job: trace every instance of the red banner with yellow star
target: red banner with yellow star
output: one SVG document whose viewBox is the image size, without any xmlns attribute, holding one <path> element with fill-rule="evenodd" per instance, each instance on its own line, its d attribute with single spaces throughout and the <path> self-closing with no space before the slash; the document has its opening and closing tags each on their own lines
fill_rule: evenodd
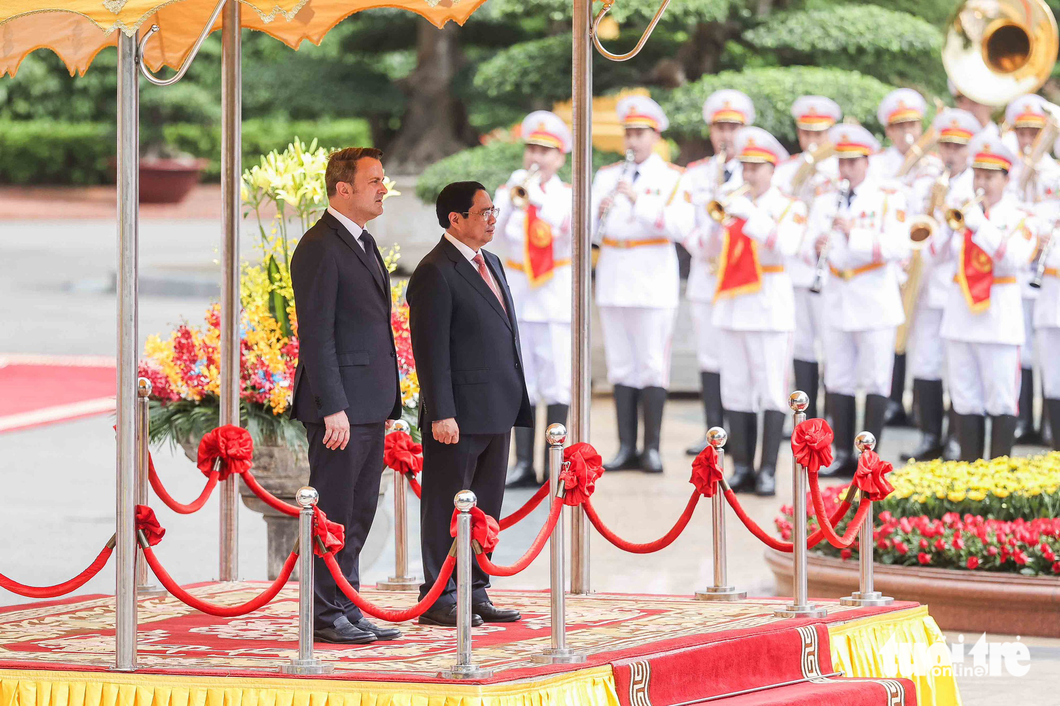
<svg viewBox="0 0 1060 706">
<path fill-rule="evenodd" d="M 732 219 L 724 228 L 723 243 L 717 278 L 717 287 L 714 297 L 715 301 L 721 298 L 756 292 L 761 289 L 762 271 L 757 254 L 757 244 L 743 232 L 746 219 Z"/>
<path fill-rule="evenodd" d="M 539 286 L 551 278 L 555 265 L 553 249 L 553 235 L 551 225 L 539 217 L 538 207 L 532 204 L 527 204 L 525 226 L 526 231 L 523 267 L 531 287 Z"/>
<path fill-rule="evenodd" d="M 957 271 L 957 281 L 971 310 L 977 313 L 989 309 L 991 289 L 994 281 L 992 259 L 983 249 L 973 242 L 972 233 L 968 228 L 964 230 L 960 256 L 960 266 Z"/>
</svg>

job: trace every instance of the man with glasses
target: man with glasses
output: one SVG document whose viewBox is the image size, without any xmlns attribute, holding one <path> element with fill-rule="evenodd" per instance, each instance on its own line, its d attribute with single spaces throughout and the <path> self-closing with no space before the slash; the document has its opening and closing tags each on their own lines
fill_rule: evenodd
<svg viewBox="0 0 1060 706">
<path fill-rule="evenodd" d="M 524 378 L 516 313 L 500 258 L 482 248 L 493 240 L 498 214 L 485 187 L 473 181 L 451 183 L 440 192 L 436 205 L 437 222 L 446 231 L 436 247 L 421 260 L 410 280 L 406 294 L 410 309 L 410 332 L 420 385 L 419 425 L 422 432 L 423 458 L 421 509 L 421 549 L 425 581 L 420 590 L 421 600 L 430 591 L 452 546 L 450 530 L 454 495 L 464 488 L 476 493 L 479 509 L 497 519 L 502 504 L 512 428 L 532 426 L 533 416 Z M 474 626 L 486 622 L 512 622 L 520 619 L 519 612 L 494 607 L 487 594 L 489 577 L 474 563 L 472 602 Z M 420 624 L 456 626 L 456 579 L 451 577 L 441 596 L 419 620 Z"/>
</svg>

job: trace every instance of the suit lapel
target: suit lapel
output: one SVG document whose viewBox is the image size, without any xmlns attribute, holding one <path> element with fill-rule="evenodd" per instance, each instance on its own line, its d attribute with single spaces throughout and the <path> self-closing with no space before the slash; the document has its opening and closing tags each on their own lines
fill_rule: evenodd
<svg viewBox="0 0 1060 706">
<path fill-rule="evenodd" d="M 514 304 L 507 284 L 502 272 L 502 266 L 499 259 L 491 253 L 482 250 L 483 256 L 486 263 L 505 300 L 505 308 L 507 312 L 513 311 Z M 505 317 L 509 319 L 510 324 L 510 318 L 507 313 Z"/>
<path fill-rule="evenodd" d="M 368 253 L 353 236 L 346 227 L 331 214 L 325 211 L 322 217 L 337 234 L 340 238 L 355 254 L 368 271 L 373 281 L 385 296 L 385 287 L 378 267 L 373 264 L 372 259 L 376 257 L 375 253 Z"/>
<path fill-rule="evenodd" d="M 442 245 L 447 255 L 454 263 L 457 272 L 472 285 L 480 295 L 484 297 L 497 314 L 502 317 L 507 325 L 511 328 L 511 322 L 500 301 L 476 269 L 463 255 L 458 249 L 443 236 Z M 500 279 L 493 275 L 504 293 L 505 289 L 500 283 Z M 506 303 L 510 308 L 510 304 L 506 299 Z M 490 261 L 484 256 L 487 263 Z"/>
</svg>

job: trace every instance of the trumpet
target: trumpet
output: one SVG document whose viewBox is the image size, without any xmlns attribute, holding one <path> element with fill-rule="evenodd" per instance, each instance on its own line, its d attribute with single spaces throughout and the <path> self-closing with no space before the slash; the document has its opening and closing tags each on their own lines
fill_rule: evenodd
<svg viewBox="0 0 1060 706">
<path fill-rule="evenodd" d="M 822 291 L 823 285 L 823 281 L 828 261 L 828 248 L 826 245 L 822 250 L 818 257 L 815 269 L 815 277 L 810 289 L 811 293 L 818 294 Z M 838 217 L 839 211 L 843 206 L 851 189 L 849 180 L 843 179 L 838 184 L 837 192 L 836 217 Z"/>
<path fill-rule="evenodd" d="M 978 189 L 974 198 L 967 201 L 959 208 L 950 208 L 945 211 L 945 219 L 950 229 L 956 232 L 964 230 L 965 225 L 965 218 L 964 213 L 970 206 L 980 204 L 985 197 L 985 191 L 982 189 Z"/>
<path fill-rule="evenodd" d="M 633 169 L 635 169 L 635 155 L 633 149 L 628 149 L 625 154 L 625 159 L 622 174 L 615 186 L 607 197 L 612 199 L 612 206 L 614 197 L 618 194 L 618 185 L 627 178 Z M 598 242 L 610 211 L 610 206 L 599 215 L 593 238 L 593 242 Z"/>
<path fill-rule="evenodd" d="M 727 217 L 726 208 L 731 201 L 747 193 L 751 187 L 749 183 L 745 183 L 736 189 L 723 198 L 711 200 L 706 206 L 707 214 L 716 222 L 721 223 L 725 221 Z"/>
<path fill-rule="evenodd" d="M 516 186 L 512 187 L 510 196 L 513 206 L 519 210 L 524 210 L 529 204 L 528 192 L 529 185 L 538 177 L 540 170 L 540 166 L 535 163 L 529 168 L 523 181 Z"/>
<path fill-rule="evenodd" d="M 949 190 L 950 178 L 950 173 L 947 168 L 935 181 L 932 187 L 928 205 L 925 213 L 912 219 L 910 226 L 909 236 L 914 250 L 919 250 L 937 232 L 939 224 L 932 215 L 943 206 L 947 194 Z"/>
</svg>

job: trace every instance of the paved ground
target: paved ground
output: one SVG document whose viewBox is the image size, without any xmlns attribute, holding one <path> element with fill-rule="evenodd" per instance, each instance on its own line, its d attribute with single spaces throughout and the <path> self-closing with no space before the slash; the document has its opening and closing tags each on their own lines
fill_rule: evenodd
<svg viewBox="0 0 1060 706">
<path fill-rule="evenodd" d="M 0 521 L 0 571 L 30 583 L 50 583 L 68 578 L 71 567 L 87 564 L 114 530 L 114 443 L 110 417 L 97 418 L 0 435 L 0 474 L 8 495 Z M 0 302 L 0 352 L 115 355 L 116 333 L 112 277 L 116 237 L 114 224 L 103 215 L 97 220 L 48 220 L 0 221 Z M 167 220 L 146 220 L 141 226 L 142 298 L 140 308 L 140 334 L 164 331 L 180 319 L 200 320 L 217 280 L 217 220 L 181 220 L 167 216 Z M 666 474 L 654 478 L 635 473 L 609 475 L 600 485 L 594 500 L 604 519 L 637 542 L 655 538 L 667 530 L 689 497 L 689 461 L 683 447 L 702 432 L 700 406 L 693 400 L 674 400 L 668 405 L 663 441 Z M 601 591 L 687 593 L 709 583 L 708 514 L 700 509 L 684 535 L 665 552 L 630 559 L 594 535 L 592 547 L 593 587 Z M 213 579 L 217 572 L 217 506 L 213 500 L 197 516 L 178 516 L 162 508 L 157 514 L 169 533 L 157 551 L 171 573 L 183 583 Z M 1060 679 L 1060 640 L 1023 640 L 1031 648 L 1032 668 L 1026 677 L 962 677 L 966 704 L 989 704 L 1004 698 L 1032 704 L 1058 703 L 1045 688 Z M 755 595 L 772 595 L 772 577 L 761 558 L 761 546 L 733 522 L 729 530 L 731 580 Z M 259 580 L 265 577 L 265 531 L 261 516 L 241 508 L 240 575 Z M 177 498 L 190 498 L 201 488 L 202 476 L 182 455 L 164 449 L 154 452 L 160 474 Z M 507 563 L 518 557 L 529 544 L 545 513 L 541 510 L 504 536 L 495 560 Z M 607 397 L 594 399 L 592 422 L 594 444 L 606 456 L 615 449 L 613 406 Z M 781 503 L 790 502 L 790 465 L 782 461 L 777 499 L 748 499 L 747 507 L 760 524 L 769 524 Z M 547 587 L 547 558 L 540 558 L 527 572 L 497 584 L 514 588 Z M 882 454 L 890 460 L 917 441 L 911 431 L 888 430 Z M 366 582 L 385 578 L 392 570 L 392 546 L 387 546 L 379 562 L 365 571 Z M 113 579 L 97 578 L 83 592 L 111 592 Z M 507 497 L 506 512 L 520 505 L 531 493 L 525 490 Z M 243 251 L 252 253 L 253 238 L 246 238 Z M 412 546 L 412 566 L 418 566 L 418 549 Z M 14 603 L 6 593 L 0 603 Z M 411 535 L 419 534 L 414 518 Z"/>
</svg>

